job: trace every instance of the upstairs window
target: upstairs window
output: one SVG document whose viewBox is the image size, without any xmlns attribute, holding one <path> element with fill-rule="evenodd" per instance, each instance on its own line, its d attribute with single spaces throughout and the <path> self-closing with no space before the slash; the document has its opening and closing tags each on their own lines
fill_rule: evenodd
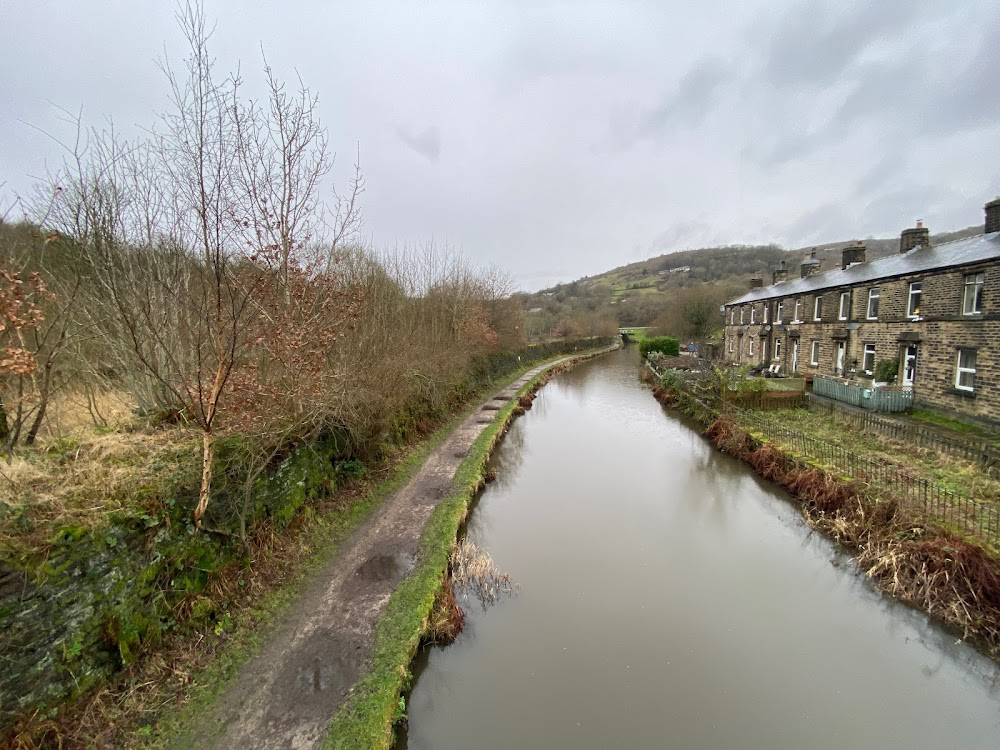
<svg viewBox="0 0 1000 750">
<path fill-rule="evenodd" d="M 839 320 L 848 320 L 850 311 L 850 292 L 844 292 L 840 294 L 839 311 Z"/>
<path fill-rule="evenodd" d="M 963 314 L 967 315 L 978 314 L 982 312 L 982 302 L 985 277 L 984 273 L 965 275 L 964 284 L 963 307 Z"/>
<path fill-rule="evenodd" d="M 957 355 L 957 361 L 955 385 L 956 389 L 969 392 L 973 392 L 975 388 L 976 358 L 976 349 L 959 349 Z"/>
<path fill-rule="evenodd" d="M 820 321 L 822 317 L 822 306 L 823 298 L 820 296 L 816 296 L 814 303 L 814 321 Z"/>
<path fill-rule="evenodd" d="M 742 325 L 744 322 L 744 308 L 745 307 L 741 306 L 739 312 L 739 323 Z"/>
<path fill-rule="evenodd" d="M 768 323 L 769 313 L 769 303 L 765 302 L 763 306 L 763 323 Z"/>
<path fill-rule="evenodd" d="M 781 324 L 783 319 L 783 301 L 779 301 L 776 307 L 776 311 L 775 322 Z"/>
<path fill-rule="evenodd" d="M 878 318 L 879 311 L 880 289 L 879 287 L 874 287 L 869 289 L 869 293 L 867 311 L 867 317 L 870 321 Z"/>
<path fill-rule="evenodd" d="M 794 315 L 793 322 L 801 322 L 801 299 L 795 299 Z"/>
<path fill-rule="evenodd" d="M 921 303 L 922 299 L 922 281 L 910 282 L 909 289 L 907 311 L 907 317 L 912 318 L 916 318 L 920 316 Z"/>
<path fill-rule="evenodd" d="M 875 364 L 876 349 L 874 343 L 867 343 L 864 347 L 862 366 L 864 373 L 870 375 L 873 373 Z"/>
<path fill-rule="evenodd" d="M 756 305 L 751 305 L 750 312 L 750 323 L 753 324 L 755 323 L 756 313 Z"/>
</svg>

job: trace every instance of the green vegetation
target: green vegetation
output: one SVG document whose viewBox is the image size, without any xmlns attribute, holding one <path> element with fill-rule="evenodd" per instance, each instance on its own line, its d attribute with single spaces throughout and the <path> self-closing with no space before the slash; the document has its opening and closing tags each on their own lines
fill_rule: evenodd
<svg viewBox="0 0 1000 750">
<path fill-rule="evenodd" d="M 394 724 L 405 716 L 405 707 L 400 696 L 408 689 L 412 676 L 408 668 L 425 634 L 431 610 L 446 573 L 449 555 L 472 498 L 483 482 L 483 471 L 492 449 L 501 436 L 519 401 L 513 399 L 497 415 L 494 421 L 477 439 L 456 473 L 449 496 L 439 504 L 425 528 L 421 541 L 420 562 L 392 596 L 376 630 L 376 643 L 368 672 L 356 686 L 348 702 L 333 719 L 327 738 L 321 746 L 325 750 L 346 750 L 350 748 L 391 748 Z M 519 395 L 531 390 L 548 374 L 542 373 L 520 390 Z"/>
<path fill-rule="evenodd" d="M 680 352 L 679 339 L 667 336 L 659 336 L 642 340 L 640 344 L 640 354 L 644 358 L 654 351 L 668 356 L 678 356 Z"/>
<path fill-rule="evenodd" d="M 928 409 L 914 408 L 910 414 L 911 418 L 917 421 L 927 423 L 969 436 L 991 439 L 1000 444 L 1000 441 L 983 427 L 959 420 Z"/>
<path fill-rule="evenodd" d="M 894 383 L 897 377 L 898 369 L 899 365 L 898 360 L 892 359 L 883 359 L 876 363 L 874 371 L 874 380 L 881 382 Z"/>
<path fill-rule="evenodd" d="M 860 433 L 855 430 L 845 429 L 845 424 L 833 417 L 803 409 L 781 411 L 782 425 L 828 444 L 859 453 L 872 459 L 890 464 L 912 476 L 926 479 L 954 492 L 983 501 L 1000 504 L 1000 481 L 990 476 L 980 464 L 943 455 L 933 450 L 894 440 L 880 433 Z M 791 446 L 781 446 L 788 452 Z"/>
</svg>

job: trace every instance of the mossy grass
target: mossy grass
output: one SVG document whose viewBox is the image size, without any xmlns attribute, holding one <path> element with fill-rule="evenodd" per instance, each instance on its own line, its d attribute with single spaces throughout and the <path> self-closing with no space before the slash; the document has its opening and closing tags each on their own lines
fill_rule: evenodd
<svg viewBox="0 0 1000 750">
<path fill-rule="evenodd" d="M 513 399 L 499 412 L 493 422 L 478 437 L 454 477 L 451 493 L 437 507 L 425 527 L 421 540 L 420 559 L 415 569 L 394 592 L 376 629 L 376 640 L 367 672 L 355 686 L 347 702 L 332 720 L 327 736 L 320 746 L 322 750 L 347 750 L 351 748 L 390 748 L 394 740 L 394 725 L 406 715 L 401 696 L 409 688 L 412 676 L 409 667 L 425 635 L 435 599 L 444 582 L 449 554 L 475 494 L 483 485 L 485 465 L 493 449 L 504 433 L 518 406 L 518 399 Z M 531 391 L 552 374 L 547 369 L 530 380 L 518 393 L 523 394 Z M 587 358 L 586 354 L 574 360 Z"/>
</svg>

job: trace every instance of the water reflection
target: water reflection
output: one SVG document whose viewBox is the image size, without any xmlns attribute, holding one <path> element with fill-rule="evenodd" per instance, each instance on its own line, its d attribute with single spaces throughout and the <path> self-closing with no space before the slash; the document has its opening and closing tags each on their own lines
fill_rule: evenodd
<svg viewBox="0 0 1000 750">
<path fill-rule="evenodd" d="M 827 540 L 811 532 L 782 494 L 756 478 L 745 465 L 714 451 L 686 425 L 662 411 L 636 381 L 637 353 L 631 347 L 557 377 L 514 428 L 495 458 L 507 478 L 488 487 L 474 512 L 467 532 L 520 586 L 519 596 L 485 612 L 470 611 L 466 631 L 452 647 L 431 650 L 418 675 L 408 708 L 410 729 L 399 745 L 413 749 L 670 747 L 687 748 L 883 748 L 994 747 L 1000 724 L 994 666 L 913 611 L 878 596 Z"/>
</svg>

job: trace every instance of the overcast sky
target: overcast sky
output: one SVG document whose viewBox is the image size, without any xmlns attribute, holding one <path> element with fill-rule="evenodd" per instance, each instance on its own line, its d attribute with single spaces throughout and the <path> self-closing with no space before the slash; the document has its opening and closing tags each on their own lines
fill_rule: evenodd
<svg viewBox="0 0 1000 750">
<path fill-rule="evenodd" d="M 368 187 L 364 200 L 367 234 L 379 245 L 435 240 L 452 244 L 479 262 L 496 262 L 512 270 L 523 289 L 535 289 L 664 252 L 728 242 L 776 242 L 792 247 L 849 238 L 893 235 L 920 217 L 936 232 L 982 222 L 982 204 L 1000 194 L 1000 4 L 994 0 L 761 1 L 583 2 L 386 3 L 319 0 L 205 0 L 207 15 L 219 23 L 211 44 L 223 67 L 240 65 L 252 91 L 257 87 L 261 44 L 280 76 L 298 75 L 321 96 L 322 115 L 338 155 L 339 180 L 359 147 Z M 0 0 L 0 182 L 19 192 L 60 159 L 58 147 L 31 126 L 64 138 L 71 136 L 54 105 L 82 112 L 90 125 L 109 115 L 125 130 L 149 125 L 165 103 L 166 86 L 154 60 L 164 54 L 178 61 L 184 54 L 171 3 L 159 0 Z"/>
</svg>

